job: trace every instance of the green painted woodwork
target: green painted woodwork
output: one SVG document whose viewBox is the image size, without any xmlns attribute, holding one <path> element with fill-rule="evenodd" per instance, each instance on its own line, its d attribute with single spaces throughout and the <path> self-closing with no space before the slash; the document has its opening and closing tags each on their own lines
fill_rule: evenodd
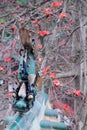
<svg viewBox="0 0 87 130">
<path fill-rule="evenodd" d="M 56 117 L 57 119 L 58 115 L 58 114 L 56 110 L 52 109 L 46 109 L 45 112 L 45 116 Z"/>
<path fill-rule="evenodd" d="M 40 127 L 43 128 L 47 128 L 45 129 L 49 128 L 48 129 L 50 128 L 58 130 L 67 130 L 67 125 L 66 127 L 65 123 L 59 122 L 53 122 L 45 120 L 42 120 L 40 123 Z"/>
<path fill-rule="evenodd" d="M 23 98 L 22 98 L 16 103 L 15 107 L 21 109 L 25 109 L 27 107 L 25 102 Z"/>
</svg>

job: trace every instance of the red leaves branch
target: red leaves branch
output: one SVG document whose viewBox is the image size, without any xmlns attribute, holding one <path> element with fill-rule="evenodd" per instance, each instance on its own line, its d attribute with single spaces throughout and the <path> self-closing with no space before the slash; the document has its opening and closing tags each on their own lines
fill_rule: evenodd
<svg viewBox="0 0 87 130">
<path fill-rule="evenodd" d="M 49 31 L 43 30 L 44 31 L 39 31 L 38 34 L 43 37 L 44 36 L 48 35 L 49 33 Z"/>
</svg>

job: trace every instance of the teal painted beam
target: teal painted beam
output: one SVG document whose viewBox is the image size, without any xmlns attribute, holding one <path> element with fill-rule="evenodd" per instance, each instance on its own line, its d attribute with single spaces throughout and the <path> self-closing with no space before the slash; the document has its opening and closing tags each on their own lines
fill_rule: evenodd
<svg viewBox="0 0 87 130">
<path fill-rule="evenodd" d="M 8 128 L 4 129 L 7 130 L 20 130 L 20 128 L 19 124 L 18 124 L 21 119 L 21 117 L 16 117 L 16 119 L 11 121 L 10 123 L 9 121 Z M 11 124 L 11 125 L 10 126 L 10 124 Z"/>
<path fill-rule="evenodd" d="M 52 109 L 46 109 L 45 112 L 45 116 L 54 117 L 58 118 L 58 112 L 56 110 Z"/>
<path fill-rule="evenodd" d="M 4 130 L 29 130 L 29 128 L 36 116 L 38 115 L 41 108 L 41 104 L 37 101 L 36 101 L 33 108 L 28 112 L 21 116 L 16 117 L 16 119 L 11 122 L 9 122 L 9 126 Z"/>
<path fill-rule="evenodd" d="M 67 130 L 67 125 L 66 127 L 65 123 L 59 122 L 53 122 L 45 120 L 42 120 L 40 123 L 40 127 L 42 128 L 49 129 L 53 128 L 51 129 L 62 130 Z"/>
<path fill-rule="evenodd" d="M 42 105 L 45 100 L 46 103 L 47 99 L 48 96 L 46 96 L 48 95 L 44 96 L 45 93 L 44 90 L 44 86 L 41 88 L 43 88 L 41 92 L 37 93 L 36 99 L 34 103 L 34 105 L 32 109 L 29 110 L 31 111 L 29 111 L 20 117 L 21 116 L 18 116 L 15 118 L 14 119 L 12 122 L 9 122 L 10 125 L 4 130 L 29 130 L 29 129 L 32 124 L 32 123 L 37 116 L 38 116 L 41 109 Z"/>
</svg>

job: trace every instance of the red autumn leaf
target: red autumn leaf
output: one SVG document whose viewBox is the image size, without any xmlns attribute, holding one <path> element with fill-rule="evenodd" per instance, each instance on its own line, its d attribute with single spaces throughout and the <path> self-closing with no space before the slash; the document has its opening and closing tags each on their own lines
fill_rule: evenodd
<svg viewBox="0 0 87 130">
<path fill-rule="evenodd" d="M 42 49 L 42 45 L 37 45 L 39 46 L 35 46 L 37 47 L 35 48 Z"/>
<path fill-rule="evenodd" d="M 46 17 L 51 17 L 50 11 L 52 10 L 49 8 L 47 8 L 44 10 L 46 14 Z"/>
<path fill-rule="evenodd" d="M 52 5 L 54 7 L 60 7 L 61 5 L 61 3 L 59 2 L 53 2 Z"/>
<path fill-rule="evenodd" d="M 45 13 L 48 13 L 52 10 L 49 8 L 45 8 L 44 12 L 45 10 Z"/>
<path fill-rule="evenodd" d="M 8 93 L 8 97 L 12 97 L 12 93 Z"/>
<path fill-rule="evenodd" d="M 55 79 L 54 81 L 53 79 L 53 82 L 56 87 L 60 86 L 60 84 L 59 80 Z"/>
<path fill-rule="evenodd" d="M 42 74 L 45 76 L 47 72 L 50 68 L 50 66 L 45 67 L 42 71 Z"/>
<path fill-rule="evenodd" d="M 20 6 L 18 5 L 17 4 L 16 9 L 20 9 Z"/>
<path fill-rule="evenodd" d="M 76 90 L 76 88 L 73 92 L 73 94 L 75 94 L 77 96 L 82 96 L 81 92 L 79 91 L 81 90 Z"/>
<path fill-rule="evenodd" d="M 32 22 L 33 24 L 37 24 L 38 22 L 37 18 L 36 20 L 33 20 Z"/>
<path fill-rule="evenodd" d="M 41 36 L 44 36 L 49 34 L 49 31 L 43 30 L 44 31 L 40 31 L 37 33 Z"/>
<path fill-rule="evenodd" d="M 46 69 L 47 72 L 50 68 L 50 66 L 48 66 L 44 69 Z"/>
<path fill-rule="evenodd" d="M 16 46 L 16 41 L 14 41 L 13 44 L 13 46 Z"/>
<path fill-rule="evenodd" d="M 77 91 L 76 88 L 73 92 L 73 94 L 77 95 Z"/>
<path fill-rule="evenodd" d="M 0 67 L 0 71 L 2 71 L 4 69 L 1 65 Z"/>
<path fill-rule="evenodd" d="M 12 60 L 8 57 L 5 57 L 4 60 L 6 62 L 10 62 Z"/>
<path fill-rule="evenodd" d="M 47 71 L 44 69 L 42 72 L 43 75 L 46 76 Z"/>
<path fill-rule="evenodd" d="M 47 13 L 46 12 L 46 17 L 51 17 L 51 14 Z"/>
<path fill-rule="evenodd" d="M 59 16 L 61 19 L 67 17 L 67 14 L 64 12 L 62 12 Z"/>
<path fill-rule="evenodd" d="M 51 74 L 49 74 L 51 78 L 56 78 L 56 74 L 52 72 L 49 73 Z"/>
<path fill-rule="evenodd" d="M 63 109 L 67 111 L 68 109 L 69 111 L 69 105 L 65 104 L 63 105 Z"/>
<path fill-rule="evenodd" d="M 17 26 L 15 25 L 14 25 L 10 28 L 13 30 L 17 30 Z"/>
</svg>

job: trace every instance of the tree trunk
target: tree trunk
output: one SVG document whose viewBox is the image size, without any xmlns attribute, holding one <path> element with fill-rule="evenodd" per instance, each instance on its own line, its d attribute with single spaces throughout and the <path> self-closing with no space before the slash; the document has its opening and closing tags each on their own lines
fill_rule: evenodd
<svg viewBox="0 0 87 130">
<path fill-rule="evenodd" d="M 79 90 L 80 88 L 80 58 L 78 57 L 81 57 L 77 54 L 79 54 L 81 50 L 80 39 L 80 30 L 79 29 L 77 30 L 73 33 L 72 40 L 72 56 L 74 60 L 74 63 L 72 65 L 72 70 L 74 67 L 74 70 L 72 71 L 76 72 L 77 75 L 76 76 L 74 80 L 74 88 Z M 80 106 L 78 106 L 79 104 L 79 102 L 77 98 L 74 100 L 74 109 L 75 123 L 74 130 L 79 130 L 79 126 L 78 121 L 79 117 L 78 112 Z M 72 12 L 73 20 L 74 23 L 77 27 L 80 23 L 79 22 L 78 11 L 77 11 L 79 7 L 79 3 L 78 0 L 76 0 L 74 4 L 74 5 L 76 12 L 74 12 L 76 13 Z"/>
</svg>

